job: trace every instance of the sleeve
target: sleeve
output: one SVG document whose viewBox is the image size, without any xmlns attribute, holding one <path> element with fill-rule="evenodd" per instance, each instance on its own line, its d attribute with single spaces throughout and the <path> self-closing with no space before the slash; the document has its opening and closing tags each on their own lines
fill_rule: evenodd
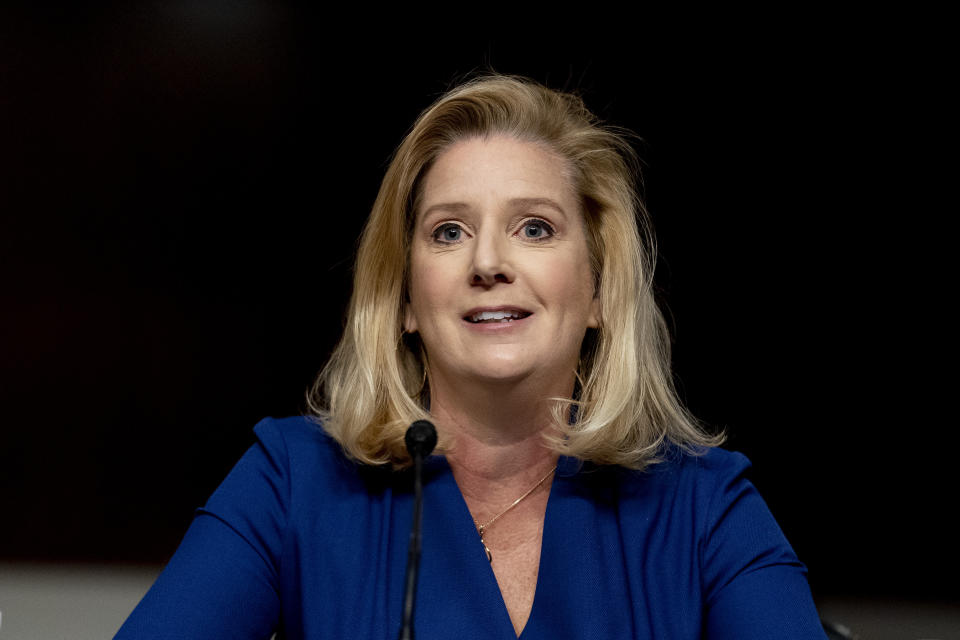
<svg viewBox="0 0 960 640">
<path fill-rule="evenodd" d="M 191 639 L 268 639 L 277 627 L 280 615 L 279 568 L 289 492 L 288 456 L 281 433 L 271 419 L 259 423 L 255 430 L 258 440 L 241 459 L 202 509 L 198 509 L 191 525 L 176 552 L 157 580 L 117 633 L 114 640 Z"/>
<path fill-rule="evenodd" d="M 712 640 L 738 640 L 777 638 L 781 640 L 825 640 L 825 635 L 807 583 L 805 566 L 799 561 L 760 495 L 745 476 L 749 463 L 743 455 L 734 454 L 734 464 L 721 475 L 721 480 L 712 500 L 701 552 L 706 598 L 706 637 Z"/>
</svg>

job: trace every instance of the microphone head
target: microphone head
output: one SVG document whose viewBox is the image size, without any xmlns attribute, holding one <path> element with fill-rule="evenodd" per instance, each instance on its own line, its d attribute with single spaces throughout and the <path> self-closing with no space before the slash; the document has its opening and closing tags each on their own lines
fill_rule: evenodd
<svg viewBox="0 0 960 640">
<path fill-rule="evenodd" d="M 406 447 L 411 456 L 415 458 L 419 456 L 424 458 L 430 454 L 436 446 L 438 438 L 436 429 L 431 422 L 424 420 L 419 420 L 412 423 L 406 432 L 405 437 L 405 441 Z"/>
</svg>

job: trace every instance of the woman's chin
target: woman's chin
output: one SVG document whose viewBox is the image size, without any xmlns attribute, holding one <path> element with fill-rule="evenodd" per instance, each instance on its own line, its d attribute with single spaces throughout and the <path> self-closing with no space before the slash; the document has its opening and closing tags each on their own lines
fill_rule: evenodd
<svg viewBox="0 0 960 640">
<path fill-rule="evenodd" d="M 515 385 L 535 374 L 536 369 L 524 363 L 497 359 L 497 360 L 481 362 L 474 361 L 467 367 L 461 367 L 449 377 L 450 384 L 444 386 L 450 386 L 454 392 L 461 391 L 467 391 L 479 384 L 492 386 Z"/>
<path fill-rule="evenodd" d="M 484 366 L 475 366 L 470 369 L 467 377 L 472 385 L 481 384 L 488 385 L 492 387 L 513 387 L 527 382 L 538 381 L 536 385 L 540 392 L 544 392 L 544 387 L 552 376 L 548 375 L 545 369 L 533 366 L 529 363 L 512 361 L 498 361 L 493 363 L 489 363 Z"/>
</svg>

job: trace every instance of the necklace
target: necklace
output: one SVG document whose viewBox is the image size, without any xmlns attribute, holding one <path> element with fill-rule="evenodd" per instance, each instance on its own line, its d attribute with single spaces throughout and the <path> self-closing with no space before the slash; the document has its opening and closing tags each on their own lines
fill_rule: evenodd
<svg viewBox="0 0 960 640">
<path fill-rule="evenodd" d="M 518 498 L 501 512 L 485 523 L 481 524 L 474 518 L 474 522 L 479 534 L 481 544 L 483 545 L 488 561 L 492 563 L 492 552 L 487 546 L 484 540 L 484 533 L 495 521 L 515 507 L 523 500 L 531 494 L 547 480 L 554 472 L 556 468 L 552 468 L 550 471 L 525 493 Z"/>
</svg>

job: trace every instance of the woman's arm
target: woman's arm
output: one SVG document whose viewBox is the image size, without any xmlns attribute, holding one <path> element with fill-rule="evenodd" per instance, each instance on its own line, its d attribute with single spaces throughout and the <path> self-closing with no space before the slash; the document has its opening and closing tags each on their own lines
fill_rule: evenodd
<svg viewBox="0 0 960 640">
<path fill-rule="evenodd" d="M 199 510 L 175 554 L 157 580 L 115 636 L 116 640 L 173 639 L 268 639 L 278 625 L 280 617 L 279 565 L 289 492 L 287 453 L 280 431 L 268 419 L 257 426 L 256 431 L 259 440 L 242 458 L 203 508 Z"/>
<path fill-rule="evenodd" d="M 796 556 L 757 490 L 744 476 L 749 464 L 744 457 L 736 453 L 739 463 L 721 482 L 713 499 L 701 553 L 706 597 L 706 636 L 712 640 L 738 640 L 776 638 L 783 640 L 826 639 L 806 580 L 806 569 Z"/>
<path fill-rule="evenodd" d="M 279 599 L 277 589 L 270 577 L 271 572 L 260 556 L 243 537 L 216 516 L 201 512 L 195 518 L 176 553 L 154 584 L 115 636 L 115 640 L 179 639 L 249 639 L 266 640 L 273 632 L 279 619 Z"/>
</svg>

